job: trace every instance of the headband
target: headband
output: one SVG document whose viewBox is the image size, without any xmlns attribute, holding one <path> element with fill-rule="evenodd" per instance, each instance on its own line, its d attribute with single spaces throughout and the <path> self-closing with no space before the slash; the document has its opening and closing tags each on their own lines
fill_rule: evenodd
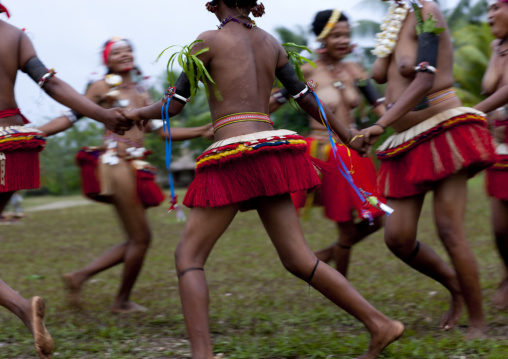
<svg viewBox="0 0 508 359">
<path fill-rule="evenodd" d="M 317 40 L 322 40 L 327 37 L 329 33 L 333 28 L 338 21 L 340 17 L 342 12 L 338 9 L 334 9 L 327 23 L 317 38 Z"/>
<path fill-rule="evenodd" d="M 10 15 L 6 7 L 1 4 L 0 5 L 0 13 L 6 13 L 7 17 L 10 18 Z"/>
<path fill-rule="evenodd" d="M 131 46 L 130 42 L 126 39 L 119 37 L 115 37 L 108 41 L 104 47 L 103 54 L 102 52 L 103 57 L 103 61 L 104 65 L 107 65 L 107 62 L 111 51 L 114 47 L 122 45 L 126 45 Z"/>
</svg>

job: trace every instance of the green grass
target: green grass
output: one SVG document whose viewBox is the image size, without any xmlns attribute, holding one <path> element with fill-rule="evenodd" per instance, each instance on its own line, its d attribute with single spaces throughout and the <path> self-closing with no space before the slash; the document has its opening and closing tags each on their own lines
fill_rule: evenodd
<svg viewBox="0 0 508 359">
<path fill-rule="evenodd" d="M 75 311 L 67 306 L 60 275 L 84 265 L 111 246 L 123 240 L 113 209 L 100 203 L 66 209 L 32 212 L 21 224 L 0 226 L 1 278 L 26 297 L 42 295 L 47 303 L 47 326 L 56 341 L 56 358 L 189 358 L 189 346 L 181 313 L 176 278 L 173 265 L 173 252 L 185 224 L 176 222 L 175 216 L 166 214 L 166 205 L 148 211 L 154 237 L 153 244 L 133 293 L 133 300 L 149 308 L 149 312 L 125 316 L 111 314 L 109 309 L 119 284 L 120 266 L 99 274 L 86 284 L 83 295 L 84 311 Z M 211 298 L 210 311 L 214 350 L 228 358 L 352 358 L 361 354 L 368 346 L 368 335 L 361 324 L 284 270 L 255 212 L 246 212 L 239 215 L 217 244 L 206 266 Z M 480 269 L 490 338 L 486 340 L 467 341 L 463 340 L 467 322 L 465 313 L 455 331 L 443 332 L 438 327 L 440 317 L 447 308 L 448 295 L 440 285 L 409 268 L 388 251 L 380 231 L 355 247 L 350 270 L 350 281 L 369 301 L 386 314 L 403 322 L 407 329 L 402 339 L 392 345 L 382 354 L 381 358 L 491 359 L 508 358 L 508 312 L 493 310 L 490 300 L 502 276 L 502 269 L 490 231 L 488 201 L 484 194 L 483 179 L 478 177 L 470 181 L 470 194 L 466 225 L 469 240 L 476 254 Z M 0 358 L 18 359 L 35 357 L 31 337 L 19 320 L 7 310 L 0 307 Z M 336 235 L 335 224 L 322 217 L 321 209 L 316 208 L 311 211 L 309 220 L 301 222 L 312 249 L 318 249 L 332 242 Z M 445 255 L 432 222 L 429 197 L 426 202 L 419 228 L 419 239 Z M 75 197 L 25 198 L 25 208 L 55 201 L 80 199 Z"/>
</svg>

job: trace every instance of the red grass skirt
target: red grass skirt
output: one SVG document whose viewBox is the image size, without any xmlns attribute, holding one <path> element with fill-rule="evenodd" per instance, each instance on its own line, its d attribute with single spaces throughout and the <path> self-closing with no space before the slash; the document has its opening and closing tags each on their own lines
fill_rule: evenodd
<svg viewBox="0 0 508 359">
<path fill-rule="evenodd" d="M 498 146 L 496 150 L 497 154 L 497 160 L 495 164 L 491 167 L 487 169 L 486 173 L 486 177 L 487 191 L 489 196 L 497 198 L 503 200 L 508 200 L 508 155 L 507 151 L 508 147 L 506 144 L 503 144 Z"/>
<path fill-rule="evenodd" d="M 323 140 L 311 137 L 306 138 L 308 149 L 308 154 L 314 157 L 325 159 L 329 165 L 330 170 L 323 172 L 322 179 L 322 184 L 320 188 L 314 192 L 300 191 L 292 194 L 293 201 L 297 209 L 303 208 L 307 208 L 313 205 L 323 206 L 324 208 L 326 217 L 336 222 L 345 222 L 353 220 L 353 210 L 356 210 L 357 215 L 361 212 L 362 208 L 365 209 L 364 204 L 356 194 L 351 186 L 347 181 L 340 173 L 338 169 L 328 140 Z M 348 150 L 346 146 L 338 146 L 339 154 L 342 159 L 348 168 L 356 185 L 366 191 L 376 195 L 375 187 L 376 185 L 376 171 L 371 159 L 362 157 L 352 150 Z M 366 205 L 375 219 L 381 216 L 385 213 L 368 204 Z"/>
<path fill-rule="evenodd" d="M 259 197 L 269 197 L 297 191 L 317 188 L 320 182 L 316 167 L 320 168 L 319 161 L 313 159 L 306 154 L 306 143 L 303 138 L 291 131 L 281 130 L 277 131 L 266 131 L 235 137 L 214 143 L 197 160 L 196 176 L 189 188 L 183 202 L 187 207 L 220 207 L 242 202 L 241 209 L 243 211 L 255 208 L 255 199 Z"/>
<path fill-rule="evenodd" d="M 100 157 L 103 152 L 101 149 L 90 147 L 84 147 L 76 156 L 76 161 L 81 171 L 83 193 L 86 197 L 99 202 L 111 203 L 111 196 L 107 195 L 101 195 L 100 177 L 98 163 Z M 160 205 L 164 200 L 165 196 L 159 186 L 155 183 L 156 169 L 144 161 L 133 160 L 131 163 L 136 177 L 137 195 L 142 204 L 146 207 L 152 207 Z"/>
<path fill-rule="evenodd" d="M 470 108 L 461 107 L 445 111 L 399 134 L 390 137 L 377 151 L 377 156 L 381 161 L 381 165 L 378 175 L 378 189 L 385 197 L 402 198 L 417 195 L 433 189 L 434 183 L 465 169 L 470 177 L 493 164 L 495 160 L 495 155 L 492 139 L 486 127 L 486 120 L 482 113 Z"/>
<path fill-rule="evenodd" d="M 44 149 L 45 145 L 45 134 L 38 130 L 19 126 L 11 126 L 13 127 L 0 128 L 0 192 L 10 192 L 23 189 L 34 189 L 40 187 L 40 179 L 39 158 L 38 153 Z"/>
</svg>

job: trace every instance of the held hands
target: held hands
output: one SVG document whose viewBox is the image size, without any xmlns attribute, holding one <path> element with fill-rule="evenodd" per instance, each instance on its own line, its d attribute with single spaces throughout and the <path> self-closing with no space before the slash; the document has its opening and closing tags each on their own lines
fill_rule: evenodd
<svg viewBox="0 0 508 359">
<path fill-rule="evenodd" d="M 213 140 L 214 138 L 214 132 L 213 128 L 212 123 L 211 123 L 201 127 L 202 131 L 202 137 L 209 140 Z"/>
<path fill-rule="evenodd" d="M 367 156 L 368 152 L 369 152 L 370 148 L 369 144 L 366 142 L 365 135 L 361 132 L 355 129 L 351 129 L 351 136 L 352 136 L 349 141 L 346 145 L 350 148 L 356 151 L 359 155 L 363 157 Z"/>
<path fill-rule="evenodd" d="M 129 119 L 125 118 L 120 109 L 116 108 L 104 110 L 104 114 L 101 121 L 105 125 L 107 129 L 116 133 L 122 135 L 132 127 L 133 123 Z"/>
<path fill-rule="evenodd" d="M 385 131 L 384 127 L 376 124 L 362 130 L 361 132 L 364 136 L 365 140 L 369 145 L 370 146 L 374 144 L 378 139 Z"/>
</svg>

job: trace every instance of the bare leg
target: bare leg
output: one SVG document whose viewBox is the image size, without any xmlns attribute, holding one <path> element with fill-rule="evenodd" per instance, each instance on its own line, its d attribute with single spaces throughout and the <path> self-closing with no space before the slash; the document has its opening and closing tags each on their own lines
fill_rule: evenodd
<svg viewBox="0 0 508 359">
<path fill-rule="evenodd" d="M 314 253 L 319 260 L 323 262 L 328 263 L 333 260 L 335 263 L 337 270 L 346 277 L 352 248 L 354 245 L 381 228 L 383 224 L 383 218 L 376 218 L 371 225 L 367 219 L 356 223 L 353 220 L 345 222 L 337 222 L 339 237 L 335 243 Z"/>
<path fill-rule="evenodd" d="M 69 290 L 71 302 L 79 305 L 79 293 L 84 282 L 94 275 L 123 262 L 124 268 L 122 275 L 122 283 L 112 308 L 113 312 L 124 313 L 135 311 L 142 311 L 146 309 L 130 301 L 130 294 L 142 267 L 143 262 L 151 240 L 151 235 L 144 208 L 137 196 L 136 181 L 129 163 L 121 160 L 111 171 L 115 187 L 115 193 L 113 197 L 113 204 L 127 236 L 127 241 L 115 246 L 108 250 L 95 260 L 80 270 L 63 275 L 65 284 Z"/>
<path fill-rule="evenodd" d="M 29 300 L 25 299 L 12 289 L 0 279 L 0 305 L 4 307 L 19 317 L 32 334 L 34 338 L 34 342 L 37 354 L 42 359 L 51 359 L 54 348 L 54 343 L 52 337 L 46 329 L 43 321 L 45 313 L 45 305 L 43 299 L 39 297 L 34 297 Z"/>
<path fill-rule="evenodd" d="M 453 328 L 460 318 L 462 307 L 462 299 L 459 282 L 453 269 L 449 266 L 428 246 L 422 243 L 417 243 L 416 238 L 418 221 L 423 203 L 424 195 L 399 199 L 389 199 L 387 204 L 395 210 L 390 216 L 386 218 L 385 231 L 385 241 L 390 250 L 397 256 L 403 260 L 410 266 L 429 277 L 437 281 L 447 288 L 451 294 L 451 305 L 450 309 L 441 321 L 441 327 L 447 330 Z"/>
<path fill-rule="evenodd" d="M 484 337 L 486 333 L 486 327 L 482 307 L 482 295 L 478 269 L 475 256 L 466 239 L 463 226 L 467 197 L 467 174 L 461 172 L 442 181 L 438 184 L 434 192 L 434 210 L 435 220 L 440 238 L 449 254 L 455 270 L 468 311 L 470 323 L 468 334 L 469 338 Z"/>
<path fill-rule="evenodd" d="M 238 205 L 216 208 L 200 208 L 196 207 L 191 209 L 184 231 L 175 252 L 175 263 L 179 278 L 179 289 L 183 312 L 191 344 L 192 359 L 213 359 L 213 354 L 209 328 L 209 320 L 208 309 L 209 297 L 205 274 L 202 269 L 213 247 L 218 239 L 227 228 L 238 211 Z"/>
<path fill-rule="evenodd" d="M 286 269 L 296 276 L 305 280 L 310 280 L 310 284 L 334 303 L 363 323 L 371 334 L 371 340 L 368 351 L 359 358 L 364 359 L 375 359 L 386 346 L 400 337 L 404 329 L 402 323 L 390 319 L 381 313 L 362 297 L 349 283 L 343 276 L 325 263 L 321 263 L 316 267 L 316 257 L 309 248 L 304 238 L 302 230 L 289 195 L 274 197 L 259 200 L 258 213 Z M 310 274 L 315 270 L 314 275 Z"/>
<path fill-rule="evenodd" d="M 503 263 L 504 269 L 504 277 L 499 286 L 499 288 L 492 301 L 494 306 L 499 309 L 506 309 L 508 306 L 508 220 L 507 222 L 508 214 L 508 202 L 497 198 L 491 198 L 491 210 L 493 229 L 496 242 L 496 245 Z"/>
</svg>

